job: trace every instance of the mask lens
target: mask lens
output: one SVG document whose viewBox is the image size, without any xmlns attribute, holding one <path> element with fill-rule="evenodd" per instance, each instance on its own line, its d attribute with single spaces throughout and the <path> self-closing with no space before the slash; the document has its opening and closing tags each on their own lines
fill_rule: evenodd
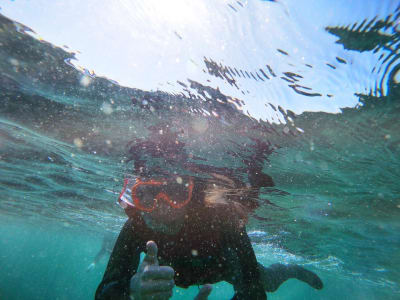
<svg viewBox="0 0 400 300">
<path fill-rule="evenodd" d="M 172 206 L 177 206 L 184 205 L 190 200 L 191 194 L 191 189 L 190 187 L 192 183 L 189 178 L 175 177 L 166 179 L 154 180 L 143 181 L 136 183 L 132 189 L 132 200 L 136 201 L 138 207 L 146 210 L 150 210 L 154 208 L 156 201 L 165 201 Z"/>
<path fill-rule="evenodd" d="M 154 185 L 140 185 L 136 190 L 136 196 L 139 201 L 140 205 L 145 208 L 150 209 L 153 207 L 156 200 L 156 196 L 161 192 L 160 186 Z"/>
<path fill-rule="evenodd" d="M 171 179 L 167 185 L 163 187 L 164 189 L 164 193 L 166 193 L 170 198 L 173 203 L 173 204 L 178 205 L 183 203 L 188 200 L 189 194 L 189 182 L 188 178 L 186 179 L 179 177 Z"/>
</svg>

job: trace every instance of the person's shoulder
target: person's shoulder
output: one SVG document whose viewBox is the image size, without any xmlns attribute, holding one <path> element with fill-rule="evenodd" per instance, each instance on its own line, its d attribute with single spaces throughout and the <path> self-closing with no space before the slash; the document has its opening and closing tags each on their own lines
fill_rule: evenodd
<svg viewBox="0 0 400 300">
<path fill-rule="evenodd" d="M 124 226 L 119 235 L 117 239 L 116 243 L 123 244 L 132 244 L 132 243 L 137 246 L 140 246 L 140 250 L 141 248 L 142 252 L 146 244 L 148 237 L 148 235 L 146 235 L 146 229 L 140 221 L 134 218 L 129 217 L 129 219 L 125 222 Z"/>
<path fill-rule="evenodd" d="M 138 238 L 143 235 L 143 234 L 146 230 L 146 227 L 144 222 L 141 218 L 133 217 L 129 217 L 128 220 L 126 220 L 124 227 L 124 231 L 125 231 L 131 235 L 133 235 Z"/>
<path fill-rule="evenodd" d="M 147 228 L 146 224 L 142 218 L 140 216 L 136 215 L 137 216 L 129 217 L 128 221 L 129 221 L 130 226 L 136 230 L 145 230 L 143 229 Z"/>
<path fill-rule="evenodd" d="M 236 213 L 230 205 L 222 205 L 224 206 L 207 207 L 205 211 L 206 217 L 203 223 L 203 226 L 210 226 L 218 230 L 224 231 L 228 231 L 237 230 L 240 225 L 240 220 Z"/>
</svg>

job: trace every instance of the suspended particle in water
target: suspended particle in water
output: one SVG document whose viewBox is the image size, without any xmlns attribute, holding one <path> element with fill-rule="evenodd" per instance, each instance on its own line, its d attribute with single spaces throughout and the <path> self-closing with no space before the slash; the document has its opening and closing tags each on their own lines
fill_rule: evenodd
<svg viewBox="0 0 400 300">
<path fill-rule="evenodd" d="M 283 129 L 283 132 L 286 134 L 288 134 L 290 130 L 289 127 L 285 126 Z"/>
<path fill-rule="evenodd" d="M 109 115 L 113 112 L 113 108 L 112 108 L 111 104 L 110 104 L 106 102 L 104 102 L 101 107 L 101 109 L 103 112 L 104 113 L 107 115 Z"/>
<path fill-rule="evenodd" d="M 83 75 L 80 80 L 80 85 L 84 87 L 85 87 L 89 86 L 92 80 L 91 79 L 89 76 Z"/>
<path fill-rule="evenodd" d="M 197 118 L 192 121 L 192 127 L 196 132 L 201 134 L 205 132 L 208 128 L 209 125 L 207 120 L 205 119 Z"/>
<path fill-rule="evenodd" d="M 16 67 L 20 66 L 19 65 L 19 61 L 18 60 L 14 58 L 10 58 L 9 60 L 10 64 L 11 64 Z"/>
<path fill-rule="evenodd" d="M 83 145 L 83 141 L 79 138 L 75 138 L 73 141 L 75 146 L 79 148 L 81 148 Z"/>
<path fill-rule="evenodd" d="M 387 134 L 383 137 L 387 140 L 391 138 L 391 135 L 389 134 Z"/>
<path fill-rule="evenodd" d="M 198 256 L 198 251 L 196 249 L 192 249 L 191 253 L 193 257 L 194 256 Z"/>
<path fill-rule="evenodd" d="M 176 180 L 176 181 L 178 184 L 182 184 L 183 182 L 183 181 L 181 177 L 177 177 Z"/>
</svg>

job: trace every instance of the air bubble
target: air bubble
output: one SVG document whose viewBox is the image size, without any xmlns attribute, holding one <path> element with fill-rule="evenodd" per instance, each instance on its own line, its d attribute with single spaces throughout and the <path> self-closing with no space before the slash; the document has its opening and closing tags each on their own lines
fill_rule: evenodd
<svg viewBox="0 0 400 300">
<path fill-rule="evenodd" d="M 286 134 L 288 134 L 290 130 L 289 129 L 286 125 L 283 129 L 283 132 Z"/>
<path fill-rule="evenodd" d="M 80 85 L 84 87 L 85 87 L 89 86 L 92 80 L 91 79 L 91 78 L 85 75 L 81 77 L 80 81 Z"/>
<path fill-rule="evenodd" d="M 79 148 L 81 148 L 83 145 L 83 141 L 79 138 L 75 138 L 73 141 L 74 145 Z"/>
<path fill-rule="evenodd" d="M 104 102 L 101 107 L 101 109 L 106 115 L 110 115 L 113 111 L 113 109 L 111 105 L 112 104 L 110 104 L 106 102 Z"/>
</svg>

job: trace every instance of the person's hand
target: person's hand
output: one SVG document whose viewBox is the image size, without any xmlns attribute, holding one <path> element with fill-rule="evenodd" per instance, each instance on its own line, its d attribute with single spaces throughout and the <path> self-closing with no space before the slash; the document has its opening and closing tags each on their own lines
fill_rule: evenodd
<svg viewBox="0 0 400 300">
<path fill-rule="evenodd" d="M 156 243 L 152 241 L 146 243 L 147 253 L 136 274 L 131 278 L 131 291 L 135 300 L 146 300 L 154 299 L 161 300 L 168 299 L 172 296 L 174 284 L 174 270 L 168 266 L 159 266 L 157 255 L 158 249 Z"/>
<path fill-rule="evenodd" d="M 200 290 L 198 294 L 194 299 L 195 300 L 207 300 L 210 293 L 211 293 L 212 289 L 212 285 L 210 284 L 205 284 Z"/>
<path fill-rule="evenodd" d="M 86 270 L 87 272 L 93 270 L 95 268 L 95 264 L 93 261 L 87 268 Z"/>
</svg>

